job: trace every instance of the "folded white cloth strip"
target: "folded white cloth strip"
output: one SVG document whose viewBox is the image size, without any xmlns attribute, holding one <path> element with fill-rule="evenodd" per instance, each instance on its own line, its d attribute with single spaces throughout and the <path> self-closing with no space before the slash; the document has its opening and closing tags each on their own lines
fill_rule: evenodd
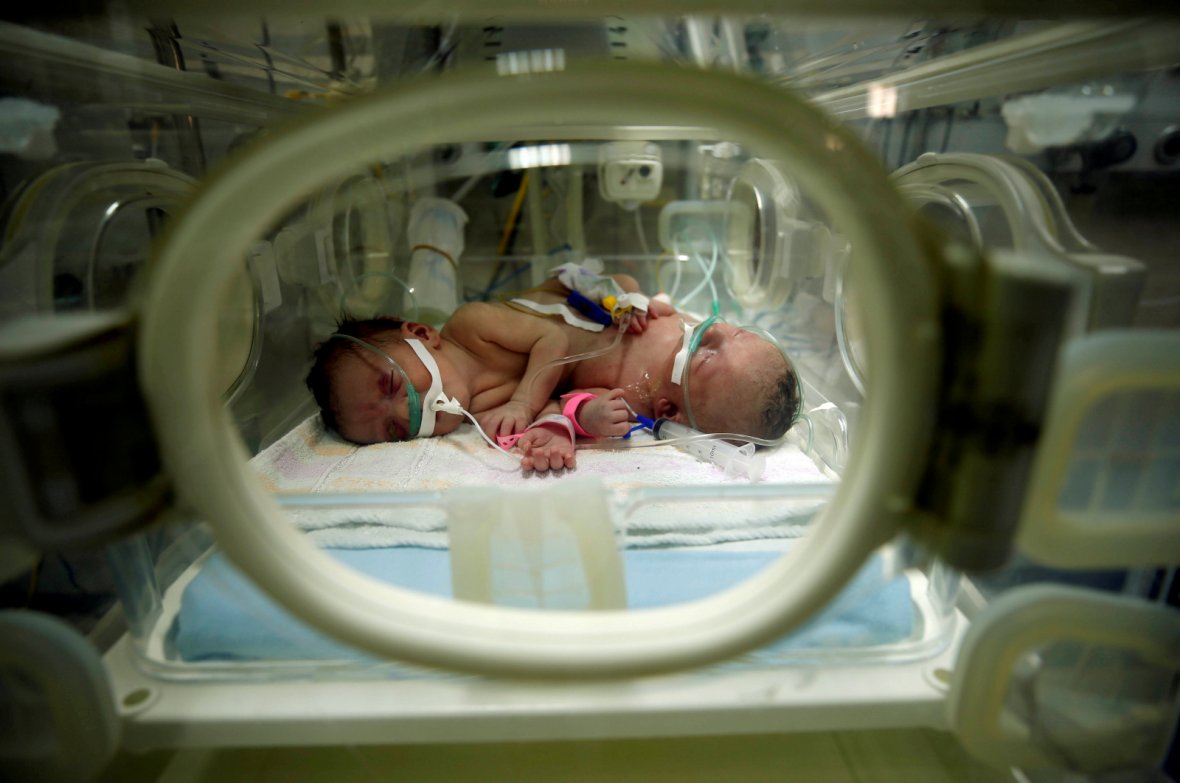
<svg viewBox="0 0 1180 783">
<path fill-rule="evenodd" d="M 447 547 L 446 514 L 442 503 L 420 495 L 460 487 L 483 486 L 543 490 L 566 478 L 561 475 L 526 475 L 515 461 L 489 448 L 469 424 L 444 437 L 358 447 L 326 431 L 316 414 L 251 460 L 265 487 L 277 493 L 418 493 L 382 507 L 293 509 L 291 515 L 296 524 L 307 531 L 321 547 L 366 548 L 397 546 Z M 801 536 L 818 502 L 784 503 L 782 498 L 759 500 L 708 499 L 700 497 L 698 487 L 748 485 L 746 478 L 727 477 L 719 469 L 672 446 L 622 450 L 579 449 L 576 475 L 597 477 L 609 488 L 626 492 L 646 487 L 685 488 L 684 494 L 632 505 L 624 519 L 616 520 L 627 548 L 701 544 Z M 815 485 L 819 496 L 830 489 L 833 483 L 794 445 L 785 445 L 768 452 L 762 484 Z"/>
</svg>

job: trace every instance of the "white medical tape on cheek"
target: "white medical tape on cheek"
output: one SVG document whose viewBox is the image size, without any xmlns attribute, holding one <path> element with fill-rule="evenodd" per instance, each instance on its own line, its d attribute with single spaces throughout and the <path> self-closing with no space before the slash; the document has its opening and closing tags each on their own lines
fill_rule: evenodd
<svg viewBox="0 0 1180 783">
<path fill-rule="evenodd" d="M 419 430 L 418 437 L 429 437 L 433 435 L 436 419 L 436 412 L 442 410 L 461 413 L 462 409 L 457 401 L 446 396 L 443 391 L 441 373 L 435 360 L 426 347 L 419 340 L 407 338 L 406 341 L 427 369 L 431 377 L 431 385 L 422 399 L 422 418 Z"/>
<path fill-rule="evenodd" d="M 682 322 L 682 326 L 684 333 L 681 347 L 675 356 L 672 371 L 672 375 L 671 380 L 673 384 L 681 385 L 689 357 L 689 348 L 695 327 L 689 325 L 689 324 Z"/>
</svg>

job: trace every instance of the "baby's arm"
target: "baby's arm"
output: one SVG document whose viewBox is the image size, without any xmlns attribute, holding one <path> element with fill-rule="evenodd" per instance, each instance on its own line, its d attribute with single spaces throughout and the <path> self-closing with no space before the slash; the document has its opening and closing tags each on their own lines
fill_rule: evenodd
<svg viewBox="0 0 1180 783">
<path fill-rule="evenodd" d="M 486 429 L 502 435 L 510 434 L 521 431 L 536 418 L 551 395 L 561 375 L 561 366 L 548 367 L 553 362 L 569 355 L 569 341 L 567 336 L 555 328 L 538 337 L 531 345 L 526 370 L 509 401 L 480 415 Z M 546 323 L 542 319 L 532 319 Z"/>
<path fill-rule="evenodd" d="M 542 409 L 540 416 L 552 414 L 562 414 L 571 420 L 579 434 L 591 437 L 615 437 L 625 435 L 632 427 L 629 410 L 623 398 L 624 393 L 622 389 L 593 388 L 576 390 L 562 395 L 561 400 L 552 400 Z"/>
<path fill-rule="evenodd" d="M 520 436 L 515 445 L 522 453 L 521 467 L 527 471 L 543 472 L 576 467 L 575 444 L 561 427 L 550 425 L 530 428 Z M 630 429 L 629 414 L 622 400 L 623 393 L 621 389 L 597 389 L 585 391 L 599 395 L 593 399 L 575 400 L 577 408 L 573 412 L 581 429 L 593 437 L 617 436 L 624 435 Z M 569 404 L 568 400 L 549 402 L 541 412 L 541 416 L 563 412 Z M 574 396 L 584 392 L 574 392 Z"/>
<path fill-rule="evenodd" d="M 535 419 L 551 396 L 562 372 L 562 366 L 549 366 L 553 361 L 566 357 L 570 352 L 569 338 L 563 329 L 550 320 L 516 313 L 508 309 L 480 303 L 473 303 L 460 308 L 447 324 L 448 333 L 478 356 L 485 358 L 504 351 L 528 356 L 526 369 L 510 399 L 505 403 L 477 414 L 478 421 L 491 436 L 511 434 L 522 431 Z"/>
</svg>

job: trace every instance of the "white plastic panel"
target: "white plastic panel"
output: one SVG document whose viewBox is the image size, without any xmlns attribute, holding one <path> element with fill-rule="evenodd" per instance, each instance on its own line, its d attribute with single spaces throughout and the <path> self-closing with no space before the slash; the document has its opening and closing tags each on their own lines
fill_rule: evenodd
<svg viewBox="0 0 1180 783">
<path fill-rule="evenodd" d="M 1172 332 L 1129 331 L 1100 333 L 1075 341 L 1064 354 L 1046 428 L 1043 433 L 1017 544 L 1029 556 L 1048 565 L 1067 568 L 1098 568 L 1165 564 L 1180 561 L 1180 537 L 1176 533 L 1180 520 L 1180 334 Z"/>
</svg>

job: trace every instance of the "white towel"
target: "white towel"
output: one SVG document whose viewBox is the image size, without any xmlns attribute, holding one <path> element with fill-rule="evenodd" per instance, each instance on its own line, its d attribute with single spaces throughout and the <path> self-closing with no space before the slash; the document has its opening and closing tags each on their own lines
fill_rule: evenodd
<svg viewBox="0 0 1180 783">
<path fill-rule="evenodd" d="M 514 460 L 488 447 L 469 424 L 444 437 L 358 447 L 325 431 L 317 414 L 305 421 L 251 461 L 267 488 L 277 493 L 440 493 L 456 487 L 485 486 L 541 491 L 566 477 L 562 474 L 525 474 Z M 627 547 L 688 545 L 800 536 L 818 502 L 786 504 L 781 500 L 731 500 L 702 498 L 687 488 L 749 486 L 748 479 L 725 476 L 719 469 L 669 445 L 625 450 L 579 449 L 574 475 L 596 477 L 619 496 L 644 487 L 686 488 L 678 499 L 637 504 L 625 519 L 618 520 Z M 446 516 L 442 504 L 429 497 L 417 505 L 399 504 L 380 508 L 297 509 L 291 516 L 321 546 L 360 548 L 409 545 L 446 548 Z M 767 452 L 762 484 L 802 484 L 830 487 L 832 483 L 797 447 L 788 444 Z"/>
</svg>

